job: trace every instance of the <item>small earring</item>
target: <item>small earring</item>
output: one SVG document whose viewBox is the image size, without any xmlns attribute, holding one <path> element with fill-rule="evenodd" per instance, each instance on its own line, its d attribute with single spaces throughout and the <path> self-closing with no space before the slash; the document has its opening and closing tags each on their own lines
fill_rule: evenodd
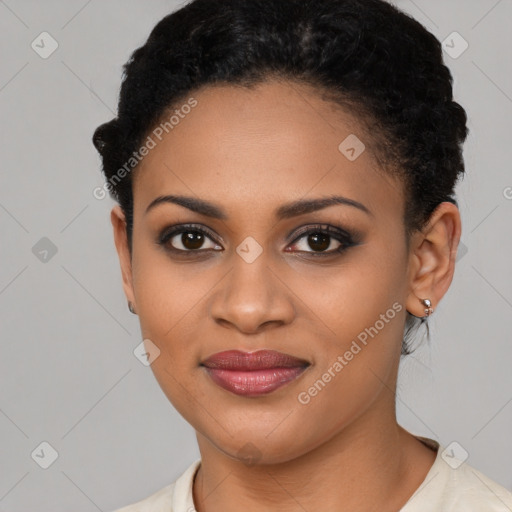
<svg viewBox="0 0 512 512">
<path fill-rule="evenodd" d="M 431 301 L 428 299 L 419 299 L 421 303 L 425 306 L 425 311 L 424 309 L 425 315 L 425 317 L 427 317 L 433 314 L 434 310 L 431 306 Z"/>
<path fill-rule="evenodd" d="M 129 311 L 133 314 L 137 314 L 135 310 L 131 301 L 128 301 L 128 307 Z"/>
</svg>

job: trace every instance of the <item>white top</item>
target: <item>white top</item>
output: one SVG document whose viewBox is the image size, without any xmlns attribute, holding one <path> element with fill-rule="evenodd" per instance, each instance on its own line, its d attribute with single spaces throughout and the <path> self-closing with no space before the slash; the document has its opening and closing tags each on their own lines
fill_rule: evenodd
<svg viewBox="0 0 512 512">
<path fill-rule="evenodd" d="M 441 449 L 439 443 L 431 439 L 417 436 L 420 441 L 438 453 L 434 462 L 422 483 L 399 512 L 512 512 L 512 493 L 455 456 L 453 448 Z M 115 512 L 197 512 L 194 506 L 192 488 L 195 475 L 202 459 L 198 459 L 190 465 L 176 481 L 141 501 L 114 511 Z"/>
</svg>

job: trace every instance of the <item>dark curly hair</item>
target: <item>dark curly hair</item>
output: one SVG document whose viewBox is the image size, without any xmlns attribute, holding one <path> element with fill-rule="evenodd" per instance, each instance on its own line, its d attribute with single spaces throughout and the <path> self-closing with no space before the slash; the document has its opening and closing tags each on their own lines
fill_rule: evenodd
<svg viewBox="0 0 512 512">
<path fill-rule="evenodd" d="M 401 178 L 405 192 L 404 222 L 408 243 L 410 234 L 424 227 L 436 206 L 445 200 L 456 204 L 454 189 L 457 180 L 464 172 L 462 145 L 468 133 L 466 111 L 453 100 L 452 75 L 444 63 L 440 42 L 417 21 L 383 0 L 194 0 L 164 18 L 153 29 L 146 43 L 134 52 L 124 67 L 117 117 L 97 128 L 93 136 L 93 143 L 101 155 L 109 193 L 120 205 L 125 214 L 128 243 L 131 251 L 133 222 L 132 172 L 127 172 L 126 162 L 137 168 L 133 157 L 151 130 L 188 95 L 204 86 L 228 84 L 249 87 L 273 78 L 293 81 L 313 86 L 322 96 L 336 102 L 358 116 L 370 135 L 372 149 L 383 169 Z M 401 354 L 410 354 L 412 333 L 424 320 L 408 314 Z"/>
</svg>

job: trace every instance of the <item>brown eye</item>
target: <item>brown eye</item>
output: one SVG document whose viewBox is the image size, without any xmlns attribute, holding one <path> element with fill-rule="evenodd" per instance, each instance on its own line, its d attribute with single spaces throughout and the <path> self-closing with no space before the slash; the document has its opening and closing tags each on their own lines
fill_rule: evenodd
<svg viewBox="0 0 512 512">
<path fill-rule="evenodd" d="M 213 239 L 213 236 L 207 232 L 202 228 L 183 226 L 166 231 L 160 238 L 159 243 L 174 252 L 199 252 L 209 250 L 223 250 Z"/>
<path fill-rule="evenodd" d="M 185 232 L 181 234 L 181 244 L 187 249 L 192 250 L 201 248 L 201 247 L 204 242 L 204 238 L 205 238 L 203 234 L 198 232 Z"/>
<path fill-rule="evenodd" d="M 334 239 L 332 235 L 321 232 L 316 232 L 300 237 L 301 242 L 297 242 L 293 245 L 299 248 L 297 250 L 305 252 L 319 252 L 317 253 L 327 252 L 331 253 L 337 250 L 343 244 L 339 241 Z"/>
<path fill-rule="evenodd" d="M 332 255 L 336 253 L 341 253 L 349 247 L 355 245 L 353 238 L 347 231 L 336 228 L 332 226 L 327 225 L 325 226 L 317 226 L 304 229 L 295 239 L 291 247 L 296 251 L 308 253 L 314 256 Z"/>
<path fill-rule="evenodd" d="M 328 249 L 330 245 L 331 236 L 321 233 L 316 233 L 308 235 L 307 242 L 312 249 L 316 251 L 324 251 Z"/>
</svg>

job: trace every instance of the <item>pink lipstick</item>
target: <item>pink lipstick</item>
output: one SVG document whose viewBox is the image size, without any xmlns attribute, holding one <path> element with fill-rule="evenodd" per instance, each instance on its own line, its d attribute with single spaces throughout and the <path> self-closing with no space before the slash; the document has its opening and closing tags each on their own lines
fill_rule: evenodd
<svg viewBox="0 0 512 512">
<path fill-rule="evenodd" d="M 204 360 L 201 364 L 215 383 L 221 387 L 238 395 L 251 396 L 257 396 L 270 393 L 300 376 L 309 365 L 307 361 L 279 352 L 270 350 L 262 350 L 254 352 L 243 352 L 236 349 L 217 353 Z"/>
</svg>

